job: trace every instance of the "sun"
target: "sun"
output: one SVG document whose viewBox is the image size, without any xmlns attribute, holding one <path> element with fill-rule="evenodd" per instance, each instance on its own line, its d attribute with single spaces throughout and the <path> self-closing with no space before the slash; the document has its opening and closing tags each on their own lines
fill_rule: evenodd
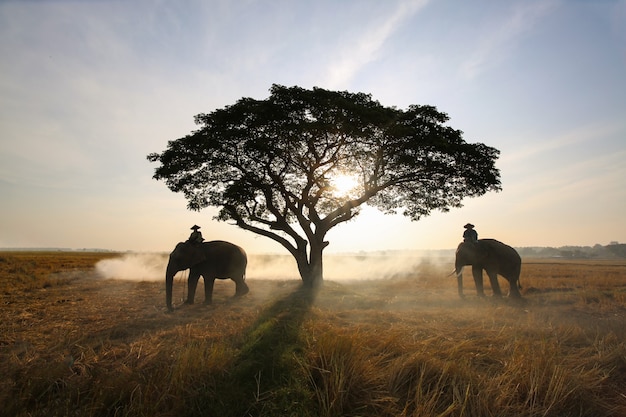
<svg viewBox="0 0 626 417">
<path fill-rule="evenodd" d="M 347 196 L 353 192 L 358 185 L 358 180 L 356 176 L 353 175 L 343 174 L 332 177 L 331 183 L 333 188 L 333 194 L 342 197 Z"/>
</svg>

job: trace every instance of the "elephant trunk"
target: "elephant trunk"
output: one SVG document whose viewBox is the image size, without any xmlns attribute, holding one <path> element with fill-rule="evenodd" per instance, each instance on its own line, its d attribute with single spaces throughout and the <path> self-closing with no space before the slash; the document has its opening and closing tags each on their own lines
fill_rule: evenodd
<svg viewBox="0 0 626 417">
<path fill-rule="evenodd" d="M 169 263 L 168 263 L 165 280 L 166 286 L 166 305 L 168 310 L 172 311 L 172 298 L 173 282 L 175 274 L 178 272 L 178 269 Z"/>
</svg>

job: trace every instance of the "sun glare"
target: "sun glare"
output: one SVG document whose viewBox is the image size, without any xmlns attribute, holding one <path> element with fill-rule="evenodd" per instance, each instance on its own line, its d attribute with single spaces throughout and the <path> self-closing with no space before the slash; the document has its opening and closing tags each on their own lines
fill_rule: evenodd
<svg viewBox="0 0 626 417">
<path fill-rule="evenodd" d="M 332 178 L 332 185 L 334 188 L 334 194 L 338 196 L 346 196 L 357 187 L 358 181 L 356 177 L 352 175 L 341 174 Z"/>
</svg>

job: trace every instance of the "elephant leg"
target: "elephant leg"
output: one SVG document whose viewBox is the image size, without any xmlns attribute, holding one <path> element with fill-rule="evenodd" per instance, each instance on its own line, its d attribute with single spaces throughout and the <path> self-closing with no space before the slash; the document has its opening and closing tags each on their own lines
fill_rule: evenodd
<svg viewBox="0 0 626 417">
<path fill-rule="evenodd" d="M 490 271 L 487 272 L 487 273 L 489 277 L 493 293 L 494 296 L 501 297 L 502 293 L 498 282 L 497 273 Z"/>
<path fill-rule="evenodd" d="M 513 298 L 521 298 L 521 294 L 519 290 L 518 285 L 519 278 L 517 277 L 512 277 L 514 278 L 510 279 L 509 278 L 510 288 L 509 296 Z"/>
<path fill-rule="evenodd" d="M 249 288 L 245 282 L 243 277 L 238 278 L 234 280 L 236 284 L 236 291 L 235 296 L 242 296 L 248 293 L 249 292 Z"/>
<path fill-rule="evenodd" d="M 211 278 L 204 277 L 205 295 L 205 299 L 204 304 L 212 304 L 212 295 L 214 286 L 215 278 L 216 277 L 209 277 Z"/>
<path fill-rule="evenodd" d="M 483 276 L 482 267 L 480 266 L 472 266 L 472 272 L 478 296 L 483 297 L 485 296 L 484 292 L 483 283 Z"/>
<path fill-rule="evenodd" d="M 187 304 L 194 304 L 195 294 L 200 275 L 198 271 L 190 270 L 189 274 L 188 283 L 188 297 L 186 301 L 184 302 Z"/>
</svg>

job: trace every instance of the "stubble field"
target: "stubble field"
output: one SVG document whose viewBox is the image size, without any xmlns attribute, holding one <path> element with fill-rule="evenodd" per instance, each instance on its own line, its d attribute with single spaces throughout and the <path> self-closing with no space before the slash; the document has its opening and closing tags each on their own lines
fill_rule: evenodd
<svg viewBox="0 0 626 417">
<path fill-rule="evenodd" d="M 473 282 L 465 272 L 466 299 L 458 299 L 455 277 L 446 277 L 453 264 L 418 263 L 411 271 L 387 279 L 327 281 L 317 293 L 302 291 L 299 279 L 249 279 L 250 293 L 241 299 L 233 299 L 234 283 L 225 280 L 216 282 L 213 306 L 203 306 L 204 292 L 199 288 L 194 306 L 180 305 L 184 284 L 177 278 L 173 294 L 179 305 L 172 314 L 164 310 L 164 281 L 138 281 L 102 278 L 94 267 L 99 260 L 121 256 L 116 254 L 0 252 L 0 403 L 6 416 L 488 416 L 625 416 L 626 408 L 626 261 L 602 261 L 524 260 L 522 270 L 523 302 L 476 297 Z M 502 280 L 500 285 L 505 292 L 509 284 Z"/>
</svg>

